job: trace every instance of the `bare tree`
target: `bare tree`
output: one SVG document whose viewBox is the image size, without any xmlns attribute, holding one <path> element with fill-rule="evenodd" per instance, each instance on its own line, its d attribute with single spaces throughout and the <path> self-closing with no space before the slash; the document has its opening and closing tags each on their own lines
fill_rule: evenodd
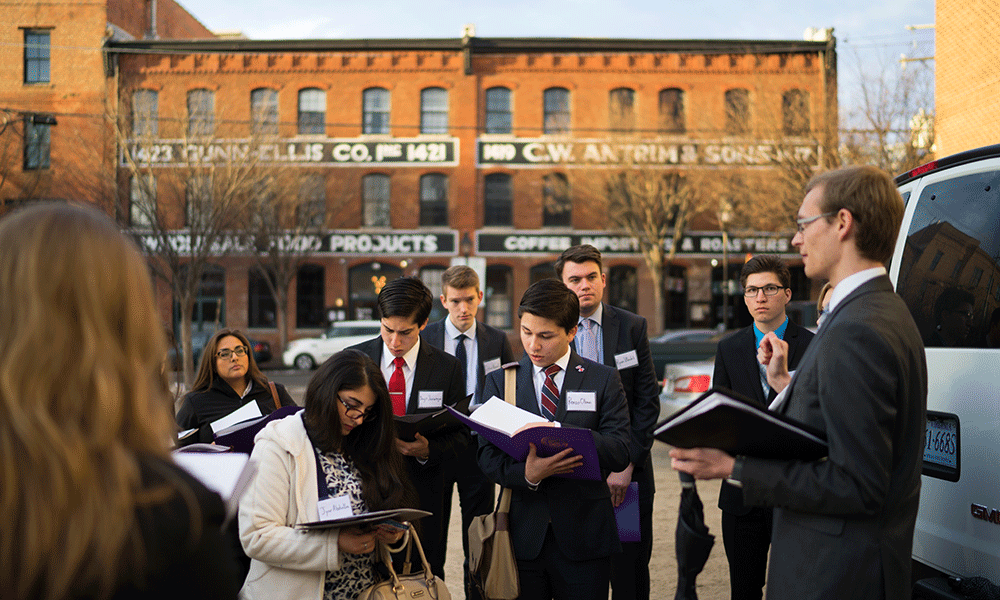
<svg viewBox="0 0 1000 600">
<path fill-rule="evenodd" d="M 169 286 L 180 313 L 180 340 L 184 384 L 189 387 L 193 379 L 193 358 L 191 334 L 193 310 L 209 262 L 231 253 L 241 247 L 238 227 L 244 213 L 248 210 L 260 162 L 260 155 L 251 144 L 225 142 L 216 135 L 210 123 L 189 120 L 186 132 L 180 140 L 165 140 L 157 137 L 156 129 L 144 123 L 145 129 L 129 125 L 126 118 L 114 120 L 122 153 L 122 175 L 128 180 L 123 187 L 129 191 L 126 214 L 134 236 L 148 257 L 152 272 Z"/>
<path fill-rule="evenodd" d="M 846 128 L 841 131 L 842 142 L 840 150 L 841 161 L 846 164 L 871 164 L 896 175 L 933 159 L 934 129 L 934 71 L 931 63 L 902 63 L 887 56 L 863 60 L 858 56 L 858 82 L 856 96 L 850 99 L 844 109 Z"/>
</svg>

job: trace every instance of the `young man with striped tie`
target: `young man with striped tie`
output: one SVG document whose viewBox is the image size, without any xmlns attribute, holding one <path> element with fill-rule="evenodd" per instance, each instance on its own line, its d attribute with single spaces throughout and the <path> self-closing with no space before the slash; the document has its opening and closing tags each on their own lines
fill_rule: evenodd
<svg viewBox="0 0 1000 600">
<path fill-rule="evenodd" d="M 629 417 L 624 391 L 616 369 L 580 357 L 571 346 L 577 327 L 580 306 L 576 295 L 558 280 L 546 279 L 529 286 L 519 304 L 520 333 L 525 355 L 518 364 L 516 380 L 516 404 L 520 408 L 563 425 L 591 429 L 596 447 L 601 480 L 563 478 L 582 463 L 571 447 L 544 459 L 537 455 L 534 446 L 524 461 L 518 461 L 487 441 L 480 439 L 478 461 L 487 477 L 512 491 L 509 529 L 518 568 L 521 600 L 607 600 L 612 554 L 622 551 L 606 478 L 612 472 L 620 472 L 628 465 Z M 503 397 L 505 387 L 502 369 L 488 374 L 482 397 Z"/>
</svg>

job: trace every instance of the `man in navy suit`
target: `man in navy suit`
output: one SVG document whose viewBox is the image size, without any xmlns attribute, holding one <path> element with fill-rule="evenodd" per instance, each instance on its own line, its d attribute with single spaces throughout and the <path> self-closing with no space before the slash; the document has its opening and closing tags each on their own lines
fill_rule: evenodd
<svg viewBox="0 0 1000 600">
<path fill-rule="evenodd" d="M 479 404 L 485 400 L 481 396 L 483 385 L 487 374 L 514 360 L 510 343 L 505 333 L 476 320 L 479 305 L 483 298 L 477 273 L 467 265 L 455 265 L 442 274 L 442 294 L 439 299 L 448 312 L 448 316 L 427 326 L 421 333 L 421 338 L 430 345 L 442 350 L 464 362 L 466 396 L 473 396 L 473 404 Z M 494 483 L 485 477 L 477 462 L 475 452 L 467 452 L 443 462 L 443 539 L 447 540 L 453 485 L 458 486 L 462 518 L 462 539 L 464 555 L 465 590 L 467 600 L 479 600 L 478 588 L 471 583 L 468 570 L 468 529 L 474 517 L 492 512 L 494 503 Z"/>
<path fill-rule="evenodd" d="M 435 412 L 447 405 L 455 405 L 465 397 L 461 364 L 452 356 L 420 341 L 420 332 L 427 324 L 432 304 L 431 293 L 418 278 L 404 277 L 386 283 L 378 297 L 378 306 L 381 317 L 381 336 L 353 347 L 367 354 L 379 365 L 386 379 L 395 415 Z M 397 440 L 397 444 L 405 457 L 411 478 L 420 498 L 420 508 L 433 514 L 420 520 L 421 541 L 434 573 L 443 579 L 443 567 L 447 544 L 443 536 L 443 492 L 442 463 L 468 450 L 470 436 L 466 428 L 452 430 L 427 438 L 418 433 L 414 441 Z"/>
<path fill-rule="evenodd" d="M 759 358 L 767 367 L 769 385 L 781 390 L 770 408 L 824 433 L 828 443 L 828 456 L 819 460 L 766 460 L 748 456 L 734 457 L 714 448 L 671 449 L 672 466 L 700 479 L 727 478 L 741 489 L 747 506 L 775 506 L 767 587 L 767 599 L 807 600 L 833 598 L 908 600 L 911 596 L 911 553 L 921 483 L 927 388 L 926 359 L 920 334 L 904 301 L 894 292 L 884 264 L 892 257 L 905 206 L 890 176 L 874 167 L 853 166 L 817 174 L 808 185 L 797 218 L 798 231 L 791 242 L 799 249 L 808 278 L 829 280 L 833 287 L 829 311 L 793 375 L 787 371 L 787 345 L 770 332 L 760 346 Z"/>
<path fill-rule="evenodd" d="M 813 336 L 812 332 L 790 321 L 786 314 L 786 306 L 792 295 L 790 288 L 791 276 L 787 265 L 778 257 L 771 255 L 757 255 L 744 264 L 740 277 L 746 305 L 755 322 L 719 342 L 715 361 L 713 385 L 730 389 L 766 408 L 777 395 L 767 382 L 766 373 L 757 359 L 758 347 L 765 335 L 772 332 L 788 344 L 788 367 L 794 370 Z M 724 546 L 729 564 L 731 596 L 732 600 L 759 600 L 762 596 L 767 567 L 767 558 L 771 540 L 772 512 L 771 507 L 749 507 L 744 505 L 741 489 L 723 481 L 719 498 L 719 507 L 722 511 L 722 529 Z"/>
<path fill-rule="evenodd" d="M 484 472 L 493 481 L 512 490 L 509 529 L 518 568 L 521 600 L 607 600 L 612 555 L 621 550 L 609 489 L 604 478 L 627 467 L 630 436 L 627 401 L 616 370 L 581 357 L 571 347 L 579 315 L 578 297 L 559 281 L 548 279 L 531 284 L 522 298 L 518 309 L 521 339 L 526 354 L 517 365 L 516 404 L 520 408 L 563 425 L 590 429 L 597 451 L 602 480 L 564 478 L 583 462 L 571 447 L 545 458 L 538 457 L 534 444 L 525 460 L 519 462 L 486 440 L 480 438 L 478 460 Z M 504 374 L 500 369 L 487 376 L 483 397 L 504 396 Z"/>
<path fill-rule="evenodd" d="M 556 274 L 579 299 L 580 313 L 577 334 L 574 340 L 577 353 L 584 357 L 617 369 L 626 395 L 630 416 L 629 464 L 624 470 L 610 474 L 607 479 L 613 504 L 620 505 L 630 482 L 638 482 L 640 522 L 640 542 L 622 542 L 623 551 L 612 558 L 611 586 L 614 600 L 648 600 L 650 595 L 649 563 L 652 550 L 652 518 L 655 487 L 650 451 L 653 441 L 653 431 L 659 416 L 659 388 L 649 346 L 646 320 L 642 317 L 602 302 L 606 282 L 600 251 L 590 245 L 578 245 L 565 250 L 555 264 Z"/>
</svg>

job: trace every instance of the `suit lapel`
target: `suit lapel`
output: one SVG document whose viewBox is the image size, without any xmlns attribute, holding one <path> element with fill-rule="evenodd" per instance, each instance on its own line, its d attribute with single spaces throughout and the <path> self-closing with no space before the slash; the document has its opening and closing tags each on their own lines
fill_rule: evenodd
<svg viewBox="0 0 1000 600">
<path fill-rule="evenodd" d="M 419 405 L 418 398 L 420 390 L 427 389 L 432 369 L 430 351 L 427 344 L 421 343 L 418 353 L 408 405 L 407 412 L 409 414 L 415 413 Z"/>
<path fill-rule="evenodd" d="M 757 348 L 756 343 L 756 338 L 753 325 L 749 325 L 740 334 L 741 338 L 737 341 L 735 358 L 738 364 L 734 372 L 744 374 L 749 380 L 747 387 L 754 390 L 752 398 L 762 405 L 766 402 L 760 379 L 759 364 L 756 359 Z"/>
<path fill-rule="evenodd" d="M 533 365 L 526 355 L 519 363 L 516 384 L 516 403 L 518 407 L 537 415 L 541 415 L 538 403 L 538 398 L 535 392 L 533 377 L 534 376 Z"/>
<path fill-rule="evenodd" d="M 615 356 L 621 323 L 616 310 L 612 307 L 605 304 L 603 307 L 602 321 L 603 355 L 605 365 L 615 367 Z"/>
<path fill-rule="evenodd" d="M 564 421 L 566 414 L 566 396 L 567 390 L 572 391 L 577 391 L 581 389 L 587 366 L 585 365 L 583 359 L 572 349 L 560 392 L 560 403 L 557 409 L 556 419 L 560 421 Z"/>
</svg>

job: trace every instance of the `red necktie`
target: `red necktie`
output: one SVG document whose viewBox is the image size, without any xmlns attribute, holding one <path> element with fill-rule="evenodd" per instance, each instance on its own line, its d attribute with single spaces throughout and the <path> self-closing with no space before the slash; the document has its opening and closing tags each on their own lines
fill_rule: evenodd
<svg viewBox="0 0 1000 600">
<path fill-rule="evenodd" d="M 406 414 L 406 389 L 404 376 L 402 368 L 405 363 L 403 357 L 398 357 L 393 360 L 393 364 L 395 368 L 388 382 L 388 389 L 392 402 L 394 415 L 401 416 Z"/>
</svg>

